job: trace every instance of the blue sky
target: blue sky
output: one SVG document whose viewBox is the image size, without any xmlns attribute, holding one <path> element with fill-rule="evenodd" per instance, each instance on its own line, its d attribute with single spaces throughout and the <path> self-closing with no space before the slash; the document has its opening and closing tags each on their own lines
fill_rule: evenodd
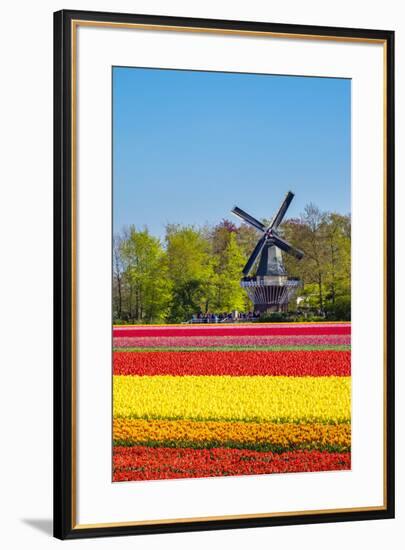
<svg viewBox="0 0 405 550">
<path fill-rule="evenodd" d="M 271 217 L 287 191 L 291 189 L 296 195 L 286 216 L 298 216 L 308 202 L 313 202 L 323 210 L 350 213 L 350 80 L 338 79 L 113 67 L 113 220 L 114 232 L 120 231 L 124 225 L 147 226 L 152 234 L 163 238 L 166 223 L 176 223 L 200 226 L 206 223 L 214 224 L 225 218 L 237 220 L 230 211 L 235 204 L 258 218 Z"/>
</svg>

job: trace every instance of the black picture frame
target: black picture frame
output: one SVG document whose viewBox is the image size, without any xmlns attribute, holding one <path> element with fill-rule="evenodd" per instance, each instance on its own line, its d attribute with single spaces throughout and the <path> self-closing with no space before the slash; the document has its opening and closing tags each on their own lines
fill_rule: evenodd
<svg viewBox="0 0 405 550">
<path fill-rule="evenodd" d="M 54 536 L 61 539 L 195 531 L 364 520 L 394 518 L 394 247 L 394 31 L 224 20 L 63 10 L 54 13 Z M 74 453 L 75 443 L 72 433 L 74 421 L 74 373 L 72 369 L 72 348 L 74 313 L 72 308 L 73 284 L 72 273 L 75 268 L 73 258 L 75 243 L 72 234 L 72 53 L 72 21 L 90 21 L 121 23 L 229 30 L 330 37 L 336 37 L 384 41 L 386 56 L 386 111 L 385 115 L 386 173 L 386 240 L 385 261 L 386 293 L 385 297 L 386 389 L 385 433 L 386 455 L 386 500 L 384 509 L 275 515 L 242 518 L 201 519 L 139 525 L 99 525 L 82 527 L 75 525 Z"/>
</svg>

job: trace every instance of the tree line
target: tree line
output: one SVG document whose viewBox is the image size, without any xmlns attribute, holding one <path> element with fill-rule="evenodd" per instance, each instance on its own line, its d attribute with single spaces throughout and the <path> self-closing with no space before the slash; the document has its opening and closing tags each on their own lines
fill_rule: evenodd
<svg viewBox="0 0 405 550">
<path fill-rule="evenodd" d="M 113 323 L 176 323 L 186 321 L 196 314 L 231 312 L 235 310 L 242 312 L 252 311 L 253 307 L 245 292 L 240 286 L 241 272 L 259 237 L 258 232 L 245 224 L 238 225 L 226 219 L 214 226 L 195 227 L 176 224 L 167 224 L 163 241 L 150 234 L 147 227 L 140 229 L 133 226 L 127 227 L 113 237 Z M 299 218 L 286 220 L 279 229 L 289 242 L 304 251 L 305 257 L 299 261 L 284 253 L 284 262 L 289 276 L 297 277 L 304 283 L 297 293 L 299 303 L 293 298 L 289 307 L 293 311 L 298 309 L 337 320 L 350 319 L 350 237 L 351 223 L 350 216 L 321 211 L 310 203 Z"/>
</svg>

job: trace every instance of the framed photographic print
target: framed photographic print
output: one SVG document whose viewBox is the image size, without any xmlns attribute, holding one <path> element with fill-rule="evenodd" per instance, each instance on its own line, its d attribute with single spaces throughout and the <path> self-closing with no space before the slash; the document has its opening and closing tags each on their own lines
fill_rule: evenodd
<svg viewBox="0 0 405 550">
<path fill-rule="evenodd" d="M 54 535 L 60 539 L 390 518 L 394 516 L 394 32 L 388 31 L 60 10 L 54 17 L 54 223 Z"/>
</svg>

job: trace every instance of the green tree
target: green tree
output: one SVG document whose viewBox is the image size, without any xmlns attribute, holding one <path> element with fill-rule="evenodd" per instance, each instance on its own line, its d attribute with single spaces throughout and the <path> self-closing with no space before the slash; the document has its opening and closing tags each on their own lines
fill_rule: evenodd
<svg viewBox="0 0 405 550">
<path fill-rule="evenodd" d="M 127 286 L 127 297 L 126 301 L 128 318 L 141 322 L 158 322 L 165 318 L 171 297 L 171 286 L 168 271 L 167 258 L 159 240 L 149 234 L 147 229 L 139 231 L 133 226 L 131 226 L 126 237 L 121 242 L 121 254 Z"/>
<path fill-rule="evenodd" d="M 237 241 L 244 256 L 246 261 L 252 252 L 257 242 L 260 237 L 260 232 L 243 222 L 237 229 L 236 235 Z"/>
<path fill-rule="evenodd" d="M 332 319 L 350 319 L 350 216 L 345 216 L 336 213 L 322 212 L 314 204 L 309 204 L 299 219 L 288 220 L 283 224 L 282 228 L 287 240 L 304 251 L 304 258 L 299 261 L 288 255 L 284 255 L 285 263 L 289 274 L 298 277 L 303 281 L 304 285 L 300 292 L 301 296 L 305 298 L 305 303 L 309 308 L 317 309 L 326 314 Z"/>
<path fill-rule="evenodd" d="M 295 271 L 298 275 L 305 285 L 309 285 L 316 290 L 317 300 L 317 306 L 319 310 L 323 311 L 324 307 L 324 289 L 326 269 L 327 255 L 325 243 L 324 222 L 324 214 L 314 204 L 310 203 L 305 209 L 298 222 L 291 224 L 287 223 L 283 224 L 283 231 L 292 244 L 296 245 L 304 251 L 304 259 L 297 261 L 286 257 L 286 265 L 289 272 Z"/>
<path fill-rule="evenodd" d="M 119 235 L 114 235 L 113 238 L 113 304 L 113 316 L 115 320 L 122 320 L 123 306 L 124 278 L 124 270 L 121 251 L 122 243 L 122 237 Z"/>
<path fill-rule="evenodd" d="M 350 229 L 350 218 L 336 213 L 331 213 L 326 216 L 325 223 L 325 239 L 327 250 L 327 262 L 325 278 L 325 283 L 327 302 L 324 307 L 331 318 L 350 318 L 351 269 L 351 252 Z"/>
<path fill-rule="evenodd" d="M 209 311 L 212 295 L 214 274 L 212 257 L 210 253 L 210 243 L 201 232 L 190 226 L 168 225 L 166 229 L 166 244 L 168 267 L 168 276 L 171 281 L 173 291 L 169 314 L 169 320 L 173 322 L 179 322 L 187 320 L 194 314 L 200 311 L 205 312 Z"/>
<path fill-rule="evenodd" d="M 241 273 L 246 260 L 237 242 L 236 234 L 233 231 L 228 233 L 227 241 L 222 251 L 218 251 L 215 257 L 215 265 L 214 269 L 216 274 L 215 281 L 215 290 L 213 302 L 214 311 L 223 311 L 228 312 L 234 310 L 242 311 L 246 309 L 246 294 L 240 285 Z"/>
</svg>

